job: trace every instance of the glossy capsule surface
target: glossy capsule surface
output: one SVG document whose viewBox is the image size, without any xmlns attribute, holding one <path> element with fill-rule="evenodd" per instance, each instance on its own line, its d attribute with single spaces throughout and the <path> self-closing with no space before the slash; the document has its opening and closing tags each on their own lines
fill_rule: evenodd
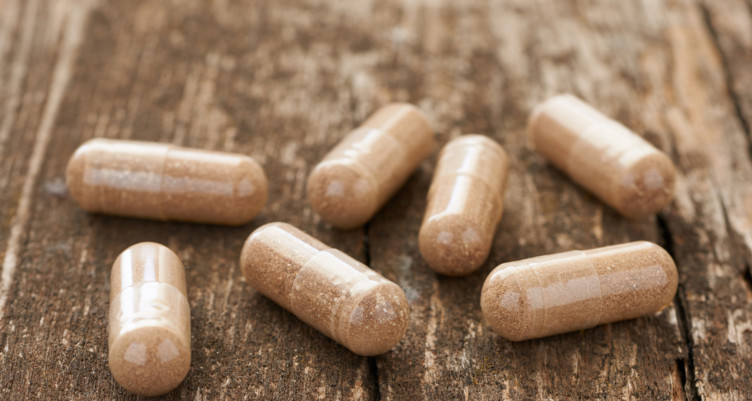
<svg viewBox="0 0 752 401">
<path fill-rule="evenodd" d="M 401 340 L 405 333 L 409 318 L 409 307 L 403 291 L 400 287 L 351 257 L 326 245 L 289 224 L 281 223 L 270 223 L 255 230 L 246 241 L 242 251 L 240 262 L 246 280 L 258 291 L 324 334 L 357 354 L 367 356 L 380 354 L 388 351 Z"/>
<path fill-rule="evenodd" d="M 163 394 L 175 388 L 182 382 L 190 368 L 191 357 L 190 340 L 190 313 L 186 290 L 184 267 L 177 255 L 167 248 L 157 243 L 144 242 L 131 246 L 119 255 L 112 267 L 109 318 L 109 367 L 114 378 L 122 387 L 136 394 L 150 396 Z"/>
<path fill-rule="evenodd" d="M 307 193 L 313 208 L 323 219 L 338 228 L 352 228 L 365 224 L 406 181 L 409 176 L 432 151 L 435 146 L 434 133 L 426 117 L 412 104 L 396 103 L 383 106 L 357 128 L 346 136 L 312 171 L 307 181 Z"/>
<path fill-rule="evenodd" d="M 672 199 L 675 180 L 675 168 L 668 156 L 622 125 L 604 115 L 578 98 L 568 94 L 555 96 L 538 105 L 533 111 L 528 122 L 528 139 L 536 150 L 575 181 L 626 217 L 638 219 L 657 213 Z"/>
<path fill-rule="evenodd" d="M 67 167 L 66 180 L 71 195 L 83 209 L 90 212 L 142 218 L 229 225 L 239 225 L 250 221 L 263 207 L 267 197 L 267 180 L 261 167 L 250 157 L 239 154 L 184 148 L 162 143 L 124 140 L 92 139 L 81 145 L 70 159 Z"/>
<path fill-rule="evenodd" d="M 509 166 L 508 158 L 502 147 L 492 139 L 479 135 L 464 135 L 450 141 L 441 152 L 427 198 L 427 206 L 424 218 L 419 234 L 419 248 L 422 256 L 433 269 L 442 274 L 453 276 L 466 275 L 477 269 L 487 258 L 491 247 L 495 230 L 502 217 L 504 195 L 506 188 Z"/>
<path fill-rule="evenodd" d="M 640 241 L 582 251 L 572 251 L 501 264 L 490 273 L 482 287 L 481 308 L 485 321 L 493 330 L 507 340 L 520 341 L 590 328 L 598 325 L 637 317 L 658 312 L 671 302 L 676 292 L 678 281 L 676 266 L 670 255 L 662 247 L 650 242 Z"/>
</svg>

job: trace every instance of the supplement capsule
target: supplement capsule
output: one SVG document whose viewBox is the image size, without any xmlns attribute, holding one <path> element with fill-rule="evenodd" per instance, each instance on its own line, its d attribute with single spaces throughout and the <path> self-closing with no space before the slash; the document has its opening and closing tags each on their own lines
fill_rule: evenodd
<svg viewBox="0 0 752 401">
<path fill-rule="evenodd" d="M 360 126 L 345 137 L 314 169 L 308 178 L 307 189 L 309 199 L 314 209 L 324 220 L 339 228 L 352 228 L 365 224 L 406 181 L 410 175 L 431 152 L 435 145 L 434 134 L 428 121 L 416 107 L 409 104 L 390 104 L 381 108 Z"/>
<path fill-rule="evenodd" d="M 191 355 L 190 344 L 190 313 L 186 290 L 184 267 L 176 254 L 164 246 L 154 243 L 144 242 L 132 246 L 121 253 L 112 266 L 109 319 L 109 364 L 112 375 L 121 386 L 136 394 L 150 396 L 163 394 L 175 388 L 182 382 L 190 368 Z"/>
<path fill-rule="evenodd" d="M 481 297 L 481 307 L 485 321 L 493 330 L 507 340 L 520 341 L 590 328 L 602 324 L 639 317 L 659 311 L 671 302 L 676 292 L 678 281 L 676 266 L 670 255 L 658 245 L 644 241 L 635 242 L 583 251 L 573 251 L 521 260 L 500 265 L 491 272 L 483 285 Z"/>
<path fill-rule="evenodd" d="M 239 225 L 248 222 L 262 209 L 267 197 L 267 180 L 260 166 L 250 157 L 238 154 L 183 148 L 167 144 L 125 140 L 93 139 L 81 145 L 71 158 L 67 166 L 66 179 L 71 195 L 83 209 L 90 212 L 153 219 L 232 225 Z"/>
<path fill-rule="evenodd" d="M 284 223 L 269 223 L 255 230 L 245 242 L 240 259 L 240 264 L 246 279 L 255 289 L 321 332 L 357 354 L 367 356 L 375 355 L 387 352 L 403 338 L 407 328 L 409 316 L 409 307 L 403 291 L 400 287 L 346 254 L 330 247 L 292 226 Z"/>
<path fill-rule="evenodd" d="M 452 140 L 442 150 L 429 191 L 426 211 L 419 235 L 419 244 L 420 252 L 431 268 L 440 273 L 451 276 L 466 275 L 477 269 L 487 258 L 492 244 L 495 229 L 502 217 L 504 192 L 506 188 L 509 165 L 508 157 L 502 147 L 492 139 L 479 135 L 465 135 Z"/>
<path fill-rule="evenodd" d="M 657 213 L 672 199 L 675 179 L 675 168 L 671 160 L 663 153 L 622 125 L 610 119 L 576 97 L 567 94 L 552 97 L 535 108 L 528 121 L 528 138 L 537 151 L 581 185 L 626 217 L 638 219 Z"/>
</svg>

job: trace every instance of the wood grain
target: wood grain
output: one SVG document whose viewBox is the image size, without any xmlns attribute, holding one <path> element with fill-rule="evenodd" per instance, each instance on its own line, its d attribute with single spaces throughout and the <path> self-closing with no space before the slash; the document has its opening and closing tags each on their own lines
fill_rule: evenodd
<svg viewBox="0 0 752 401">
<path fill-rule="evenodd" d="M 158 241 L 176 251 L 186 265 L 194 361 L 185 383 L 162 399 L 491 399 L 749 399 L 752 395 L 752 165 L 749 127 L 752 120 L 752 5 L 747 1 L 664 0 L 647 2 L 431 1 L 216 0 L 146 1 L 0 0 L 0 317 L 0 399 L 136 399 L 115 384 L 107 368 L 106 329 L 110 268 L 117 254 L 136 241 Z M 421 107 L 435 123 L 440 144 L 463 133 L 489 134 L 506 148 L 512 167 L 503 216 L 489 260 L 475 273 L 465 278 L 438 277 L 420 258 L 416 240 L 436 156 L 435 152 L 364 229 L 335 231 L 319 220 L 305 199 L 305 180 L 310 170 L 342 136 L 387 101 L 409 101 Z M 529 342 L 511 343 L 491 333 L 480 315 L 479 294 L 484 278 L 498 263 L 576 248 L 587 248 L 641 239 L 655 241 L 670 250 L 680 270 L 680 289 L 673 305 L 653 316 Z M 261 215 L 246 226 L 234 228 L 146 221 L 87 214 L 68 196 L 63 177 L 66 160 L 79 144 L 92 137 L 157 140 L 185 146 L 250 154 L 263 165 L 270 180 L 269 202 Z M 237 261 L 243 240 L 259 224 L 285 220 L 358 258 L 404 288 L 412 307 L 407 337 L 391 352 L 375 358 L 357 357 L 253 291 L 243 280 Z M 559 92 L 573 92 L 671 155 L 679 170 L 676 199 L 662 215 L 643 221 L 627 221 L 577 186 L 528 147 L 523 136 L 528 113 L 540 100 Z"/>
</svg>

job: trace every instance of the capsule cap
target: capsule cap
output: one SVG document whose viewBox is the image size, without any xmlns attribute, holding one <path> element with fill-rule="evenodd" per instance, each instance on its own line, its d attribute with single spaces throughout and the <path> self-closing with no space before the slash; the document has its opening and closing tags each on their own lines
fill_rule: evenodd
<svg viewBox="0 0 752 401">
<path fill-rule="evenodd" d="M 355 353 L 364 356 L 370 356 L 382 354 L 392 349 L 405 335 L 409 320 L 409 308 L 406 298 L 402 289 L 394 283 L 388 282 L 375 287 L 361 298 L 352 304 L 352 308 L 347 315 L 347 321 L 340 334 L 342 344 Z"/>
<path fill-rule="evenodd" d="M 421 226 L 418 238 L 419 248 L 422 256 L 433 270 L 448 276 L 464 276 L 474 271 L 487 259 L 491 246 L 496 223 L 492 216 L 483 221 L 476 221 L 470 220 L 463 214 L 444 213 L 427 218 Z M 495 206 L 491 204 L 483 204 L 490 209 Z"/>
<path fill-rule="evenodd" d="M 485 323 L 495 332 L 510 341 L 522 341 L 530 338 L 530 332 L 538 332 L 543 315 L 543 297 L 538 286 L 531 286 L 531 291 L 527 291 L 526 285 L 521 285 L 517 279 L 521 272 L 524 276 L 525 266 L 518 266 L 510 263 L 500 265 L 492 271 L 484 283 L 481 293 L 481 308 Z"/>
<path fill-rule="evenodd" d="M 362 225 L 370 219 L 376 212 L 378 208 L 379 189 L 371 174 L 354 164 L 333 163 L 323 162 L 316 166 L 310 175 L 307 184 L 308 197 L 314 210 L 326 221 L 339 228 L 344 229 L 354 228 Z"/>
</svg>

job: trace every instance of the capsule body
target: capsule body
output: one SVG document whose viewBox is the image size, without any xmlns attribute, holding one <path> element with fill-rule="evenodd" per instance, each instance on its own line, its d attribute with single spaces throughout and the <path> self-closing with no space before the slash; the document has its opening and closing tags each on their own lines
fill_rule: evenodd
<svg viewBox="0 0 752 401">
<path fill-rule="evenodd" d="M 626 217 L 638 219 L 657 213 L 672 199 L 675 179 L 675 168 L 668 156 L 622 125 L 610 119 L 579 99 L 571 95 L 559 95 L 551 98 L 536 107 L 528 120 L 528 138 L 537 151 L 574 180 Z"/>
<path fill-rule="evenodd" d="M 239 225 L 248 222 L 262 209 L 267 197 L 267 180 L 260 166 L 250 157 L 238 154 L 183 148 L 167 144 L 125 140 L 93 139 L 81 145 L 71 158 L 67 166 L 66 179 L 71 195 L 83 209 L 90 212 L 153 219 L 232 225 Z"/>
<path fill-rule="evenodd" d="M 405 334 L 409 318 L 409 308 L 404 293 L 400 287 L 346 254 L 330 247 L 292 226 L 284 223 L 270 223 L 259 228 L 250 235 L 243 248 L 240 262 L 245 278 L 255 289 L 321 332 L 357 354 L 368 356 L 386 352 L 399 342 Z"/>
<path fill-rule="evenodd" d="M 479 135 L 465 135 L 454 139 L 447 144 L 441 152 L 427 198 L 427 207 L 419 235 L 419 244 L 420 252 L 431 268 L 442 274 L 453 276 L 466 275 L 477 269 L 488 257 L 495 230 L 502 217 L 504 195 L 506 188 L 509 165 L 508 157 L 502 147 L 490 138 Z"/>
<path fill-rule="evenodd" d="M 131 246 L 120 254 L 112 267 L 109 318 L 109 364 L 112 375 L 121 386 L 135 394 L 151 396 L 163 394 L 177 387 L 184 379 L 190 367 L 191 356 L 190 343 L 190 313 L 186 290 L 184 267 L 175 253 L 160 244 L 145 242 Z"/>
<path fill-rule="evenodd" d="M 538 257 L 502 264 L 493 270 L 484 283 L 481 296 L 481 307 L 485 321 L 497 333 L 510 341 L 520 341 L 590 328 L 598 325 L 637 317 L 654 313 L 662 309 L 671 302 L 677 289 L 678 279 L 675 263 L 669 254 L 659 246 L 650 242 L 640 241 L 582 251 L 573 251 Z"/>
<path fill-rule="evenodd" d="M 414 106 L 407 104 L 389 104 L 380 109 L 355 130 L 348 134 L 313 170 L 308 178 L 307 193 L 314 210 L 326 221 L 339 228 L 352 228 L 365 224 L 404 183 L 410 175 L 431 152 L 435 145 L 434 134 L 425 116 Z"/>
</svg>

